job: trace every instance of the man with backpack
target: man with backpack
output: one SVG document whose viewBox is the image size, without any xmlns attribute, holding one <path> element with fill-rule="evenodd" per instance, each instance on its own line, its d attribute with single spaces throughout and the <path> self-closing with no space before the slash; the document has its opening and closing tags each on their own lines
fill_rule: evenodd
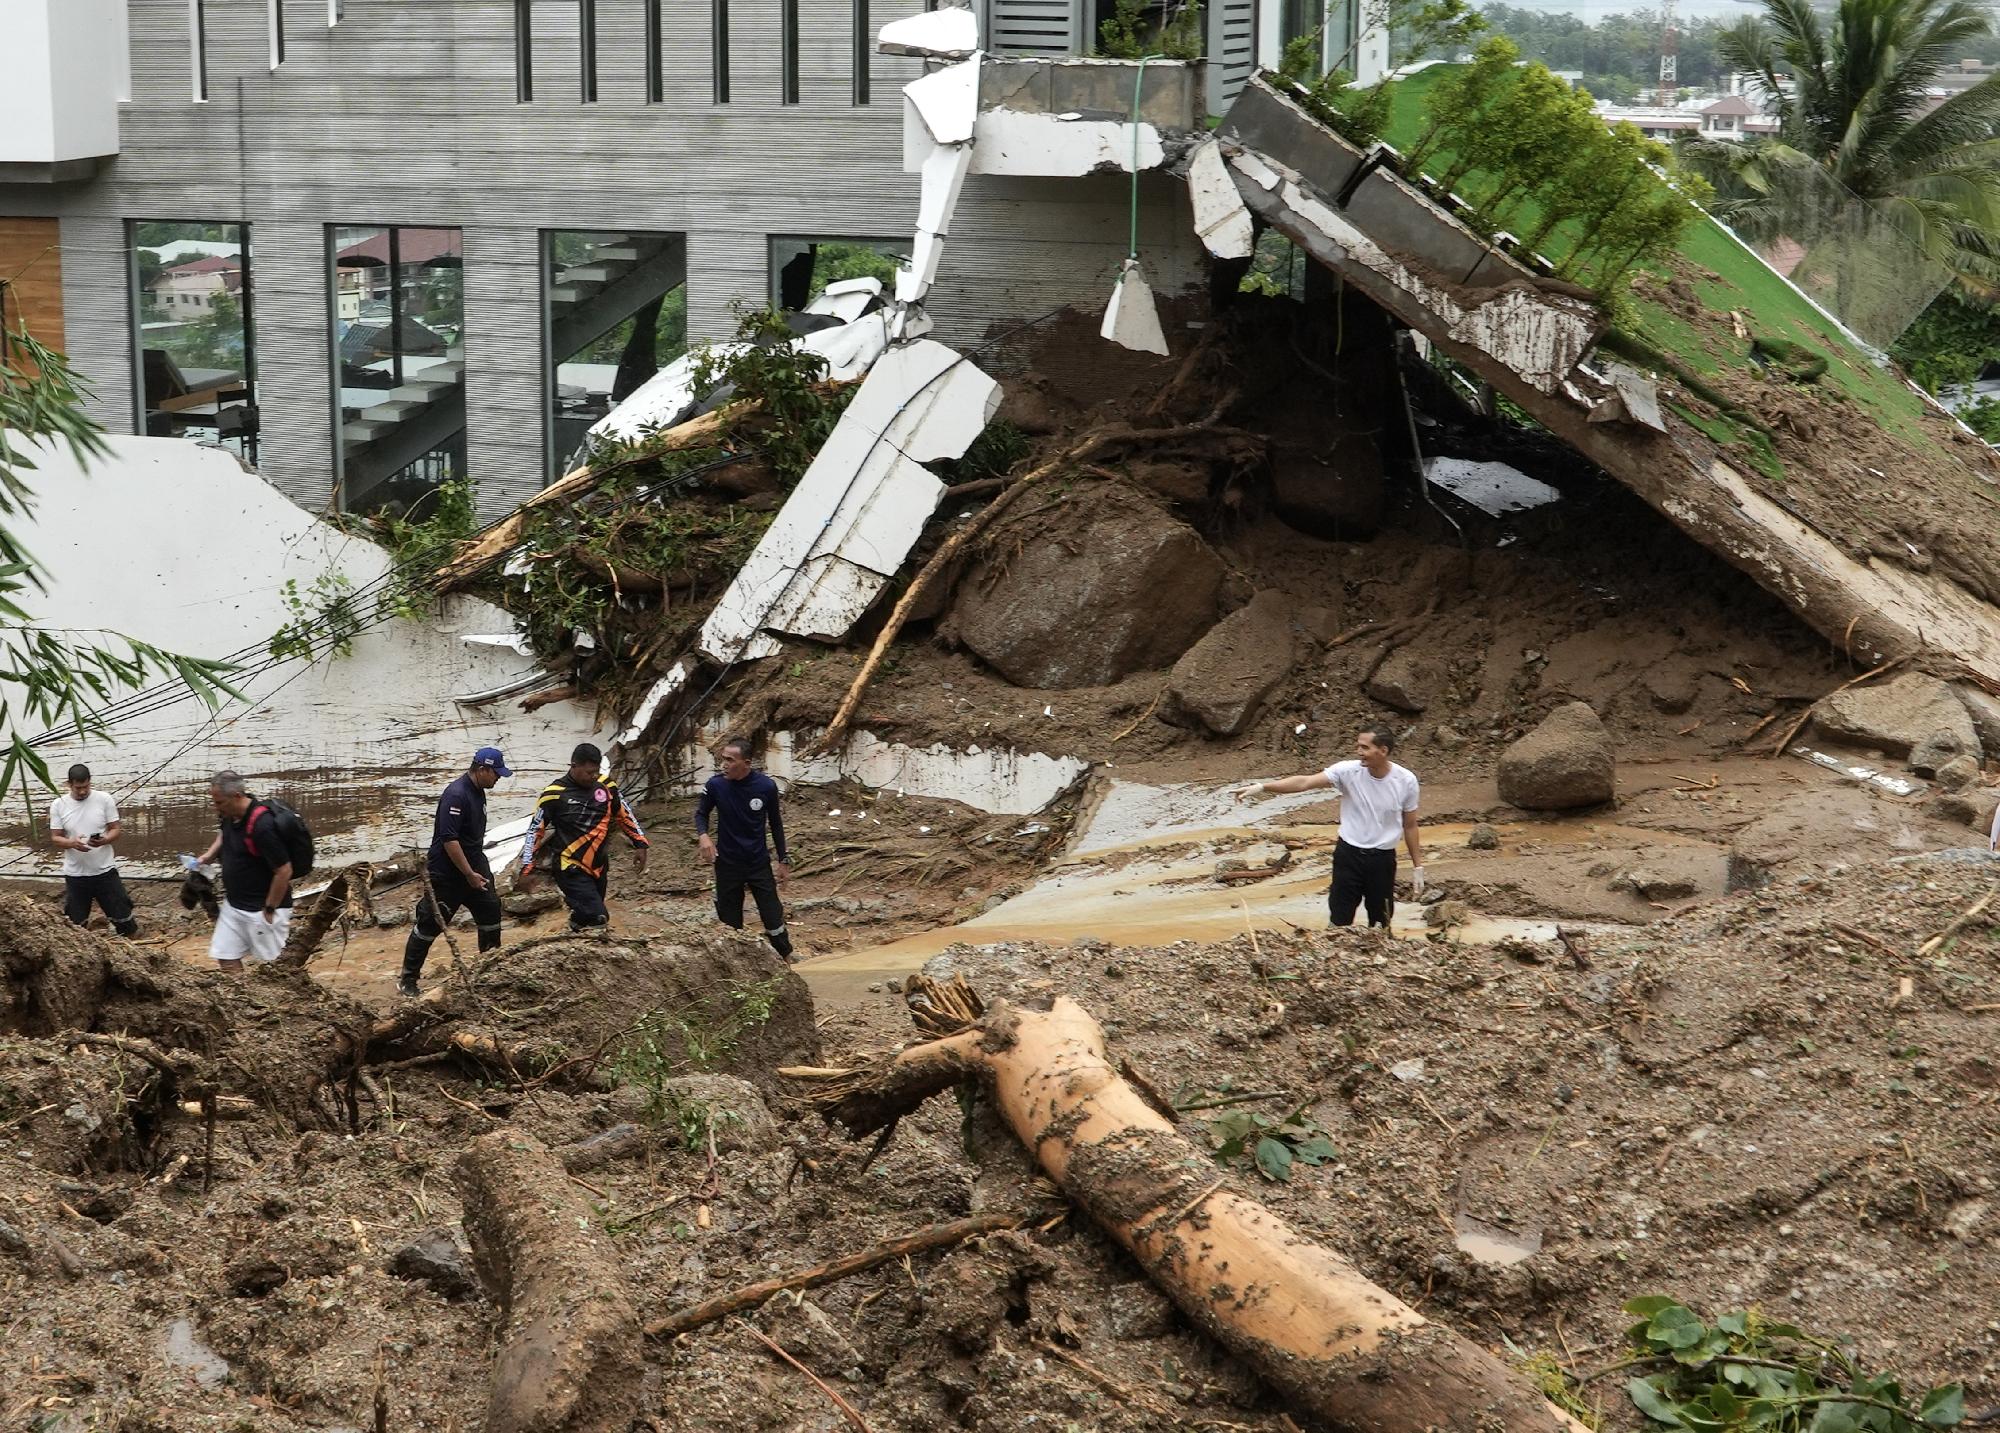
<svg viewBox="0 0 2000 1433">
<path fill-rule="evenodd" d="M 282 803 L 253 797 L 240 774 L 223 770 L 212 777 L 209 794 L 220 819 L 217 838 L 198 860 L 203 864 L 220 859 L 224 892 L 209 952 L 224 971 L 242 972 L 245 960 L 266 964 L 277 959 L 288 935 L 293 882 L 311 871 L 314 857 L 312 834 L 298 814 Z"/>
</svg>

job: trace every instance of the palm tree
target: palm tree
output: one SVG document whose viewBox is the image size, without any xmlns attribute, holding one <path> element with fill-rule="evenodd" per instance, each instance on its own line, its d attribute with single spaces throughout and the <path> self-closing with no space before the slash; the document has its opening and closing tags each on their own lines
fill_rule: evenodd
<svg viewBox="0 0 2000 1433">
<path fill-rule="evenodd" d="M 1764 0 L 1765 15 L 1740 21 L 1718 36 L 1718 53 L 1727 64 L 1752 74 L 1782 123 L 1778 139 L 1733 146 L 1700 145 L 1691 156 L 1750 228 L 1776 224 L 1815 204 L 1806 196 L 1827 189 L 1822 174 L 1868 206 L 1867 221 L 1889 224 L 1960 279 L 1982 287 L 2000 279 L 2000 75 L 1991 76 L 1935 105 L 1928 91 L 1939 72 L 1960 58 L 1967 43 L 1992 33 L 1988 12 L 1971 0 L 1840 0 L 1829 22 L 1806 0 Z"/>
</svg>

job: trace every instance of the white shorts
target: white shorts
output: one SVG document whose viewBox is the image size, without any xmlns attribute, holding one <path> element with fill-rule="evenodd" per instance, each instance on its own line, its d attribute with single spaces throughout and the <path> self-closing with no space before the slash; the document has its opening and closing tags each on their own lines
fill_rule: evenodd
<svg viewBox="0 0 2000 1433">
<path fill-rule="evenodd" d="M 218 960 L 246 959 L 259 963 L 268 963 L 276 960 L 286 940 L 291 912 L 289 907 L 278 910 L 270 922 L 266 922 L 261 911 L 246 911 L 225 903 L 220 908 L 220 912 L 211 940 L 209 955 Z"/>
</svg>

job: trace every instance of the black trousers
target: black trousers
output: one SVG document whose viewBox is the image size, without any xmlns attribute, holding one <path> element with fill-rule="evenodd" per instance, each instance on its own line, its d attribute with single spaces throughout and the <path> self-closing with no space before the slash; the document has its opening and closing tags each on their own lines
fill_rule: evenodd
<svg viewBox="0 0 2000 1433">
<path fill-rule="evenodd" d="M 497 948 L 501 941 L 502 913 L 499 898 L 493 889 L 490 874 L 485 890 L 476 890 L 455 868 L 446 873 L 429 871 L 430 890 L 418 904 L 412 934 L 407 938 L 403 961 L 403 976 L 413 981 L 422 970 L 431 947 L 461 908 L 470 909 L 476 923 L 479 951 L 483 953 Z"/>
<path fill-rule="evenodd" d="M 65 877 L 64 914 L 70 922 L 79 926 L 87 925 L 93 902 L 100 907 L 117 933 L 128 938 L 137 933 L 138 926 L 133 917 L 133 904 L 115 868 L 95 875 Z"/>
<path fill-rule="evenodd" d="M 1397 862 L 1394 848 L 1384 849 L 1361 848 L 1339 840 L 1334 851 L 1329 899 L 1330 921 L 1335 927 L 1352 925 L 1358 905 L 1365 906 L 1369 927 L 1387 927 L 1390 922 Z"/>
<path fill-rule="evenodd" d="M 556 882 L 570 911 L 570 926 L 573 931 L 605 926 L 609 923 L 606 895 L 608 884 L 608 866 L 603 873 L 594 876 L 580 868 L 572 867 L 558 871 Z"/>
<path fill-rule="evenodd" d="M 793 952 L 786 925 L 785 912 L 777 891 L 774 871 L 768 862 L 754 867 L 718 859 L 715 864 L 715 908 L 719 921 L 735 929 L 744 927 L 743 898 L 746 887 L 753 897 L 767 940 L 781 957 L 789 959 Z"/>
</svg>

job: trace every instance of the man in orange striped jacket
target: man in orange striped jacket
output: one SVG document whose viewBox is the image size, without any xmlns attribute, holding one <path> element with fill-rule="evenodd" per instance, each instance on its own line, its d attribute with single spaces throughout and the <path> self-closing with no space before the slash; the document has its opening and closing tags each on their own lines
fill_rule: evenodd
<svg viewBox="0 0 2000 1433">
<path fill-rule="evenodd" d="M 586 742 L 575 747 L 567 774 L 543 789 L 521 852 L 522 871 L 516 889 L 530 890 L 542 869 L 550 869 L 570 911 L 570 928 L 575 931 L 604 926 L 610 921 L 605 899 L 608 880 L 610 836 L 616 828 L 638 852 L 634 870 L 644 872 L 649 850 L 648 839 L 613 781 L 599 779 L 603 755 L 595 745 Z"/>
</svg>

